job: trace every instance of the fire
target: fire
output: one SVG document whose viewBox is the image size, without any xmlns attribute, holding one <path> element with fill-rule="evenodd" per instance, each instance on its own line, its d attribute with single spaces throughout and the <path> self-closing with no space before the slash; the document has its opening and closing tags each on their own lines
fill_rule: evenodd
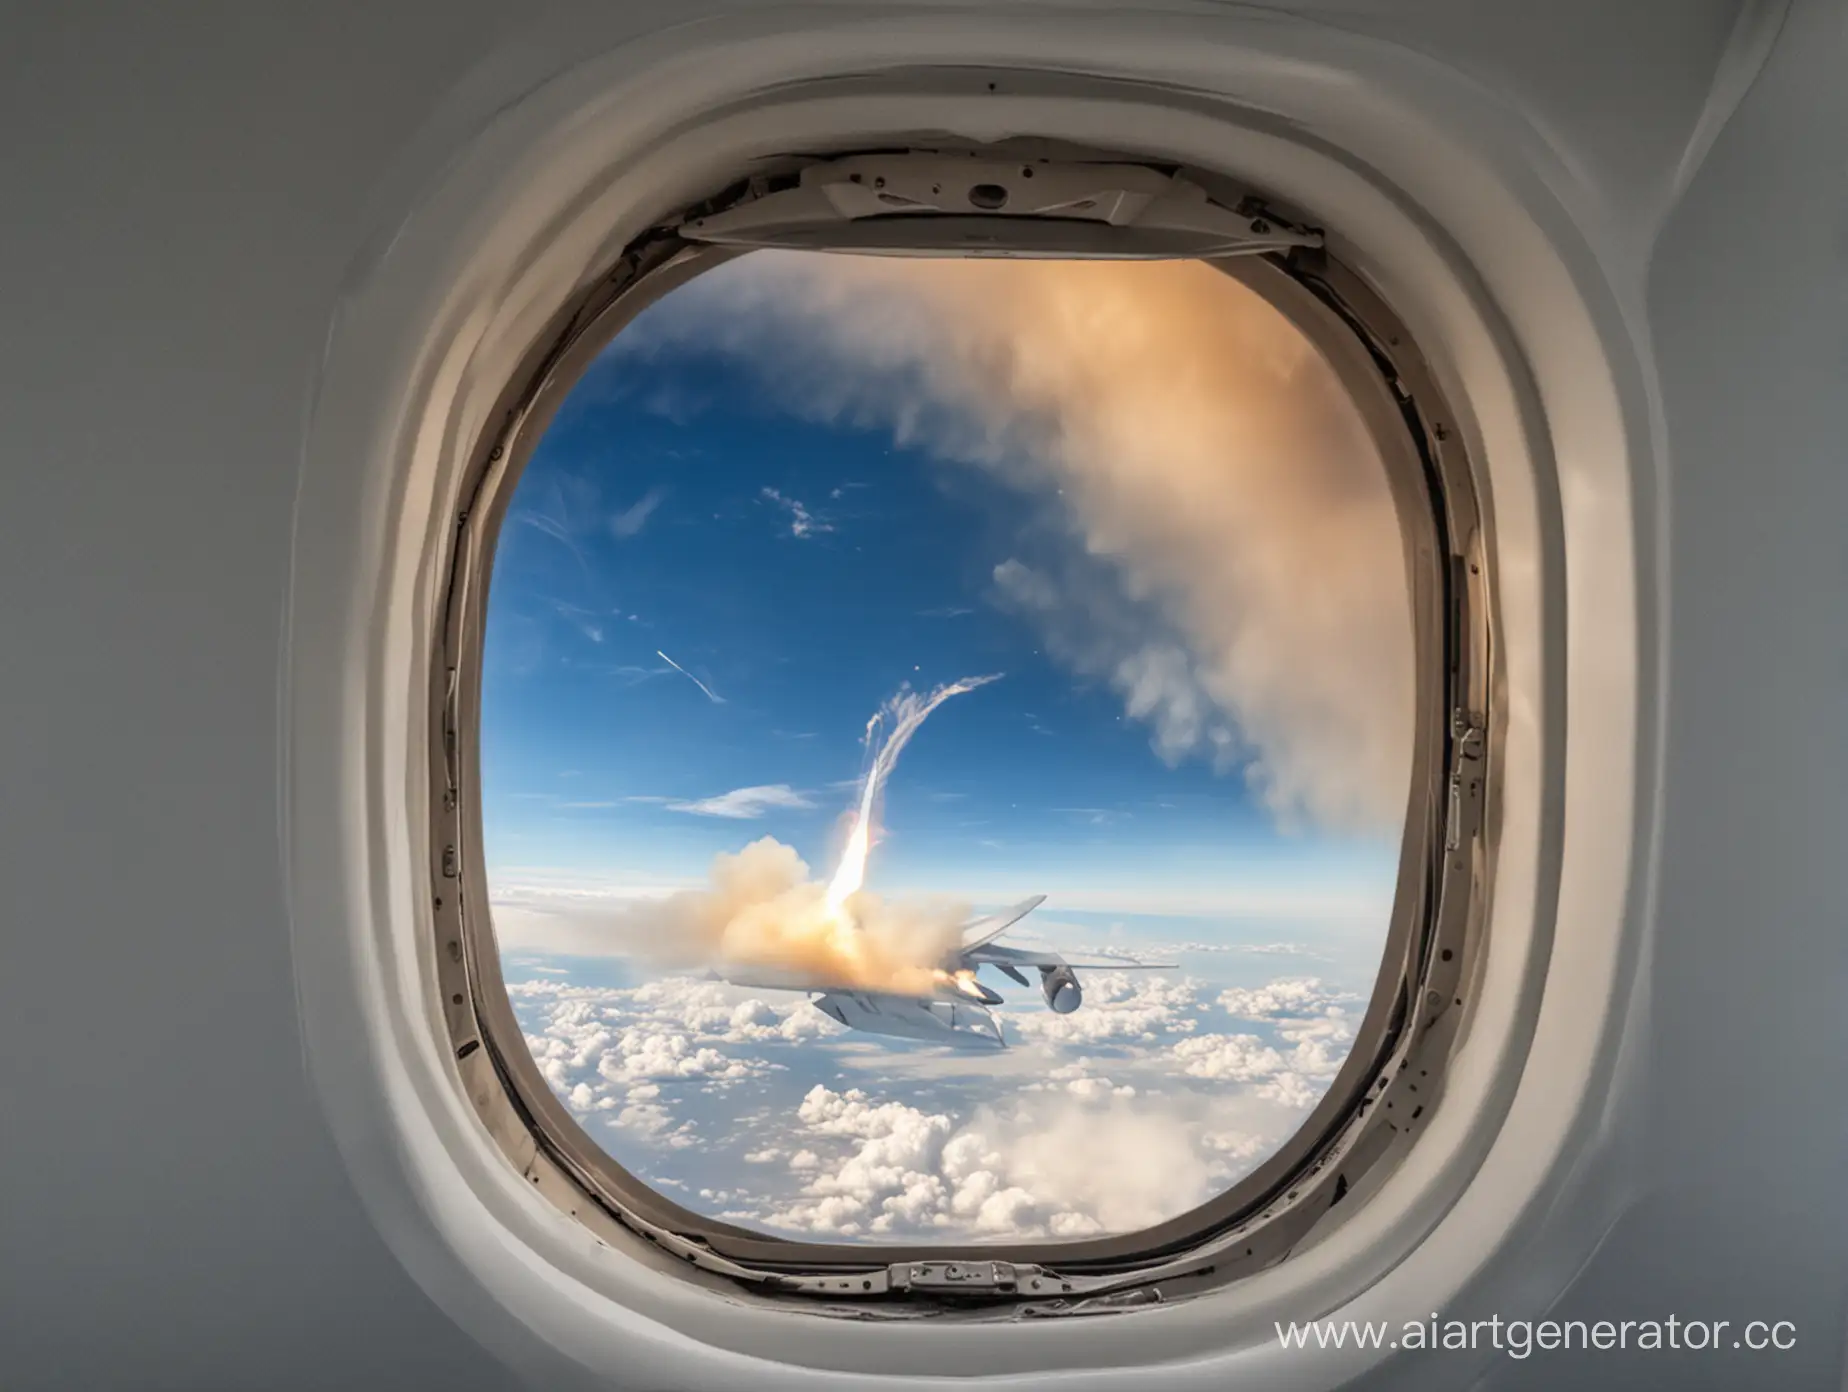
<svg viewBox="0 0 1848 1392">
<path fill-rule="evenodd" d="M 932 979 L 936 984 L 948 987 L 979 1001 L 984 1000 L 984 993 L 977 983 L 976 973 L 969 969 L 962 969 L 953 973 L 938 969 L 932 969 Z"/>
<path fill-rule="evenodd" d="M 870 831 L 873 800 L 877 790 L 874 767 L 866 778 L 856 818 L 835 874 L 829 886 L 824 902 L 830 914 L 845 922 L 843 910 L 847 899 L 863 887 L 866 863 L 871 847 Z"/>
<path fill-rule="evenodd" d="M 865 740 L 873 752 L 858 794 L 852 825 L 834 875 L 825 885 L 815 880 L 795 849 L 767 837 L 713 860 L 709 886 L 637 905 L 618 916 L 664 965 L 690 967 L 698 963 L 720 966 L 730 980 L 760 974 L 796 985 L 821 984 L 915 995 L 931 995 L 948 977 L 936 967 L 958 944 L 968 905 L 946 901 L 888 902 L 865 890 L 867 861 L 876 839 L 878 799 L 906 744 L 929 715 L 946 700 L 999 678 L 983 675 L 949 683 L 925 695 L 905 690 L 884 704 L 868 723 Z M 967 983 L 948 981 L 955 989 L 981 998 Z"/>
</svg>

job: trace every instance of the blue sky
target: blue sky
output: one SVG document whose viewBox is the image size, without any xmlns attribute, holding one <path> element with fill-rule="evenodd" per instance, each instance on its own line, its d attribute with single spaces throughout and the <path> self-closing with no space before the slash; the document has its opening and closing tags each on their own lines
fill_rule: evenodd
<svg viewBox="0 0 1848 1392">
<path fill-rule="evenodd" d="M 999 672 L 1005 679 L 945 704 L 912 744 L 889 787 L 870 883 L 888 891 L 949 893 L 984 901 L 1046 891 L 1056 905 L 1121 912 L 1242 908 L 1247 902 L 1379 893 L 1397 848 L 1384 841 L 1278 830 L 1238 772 L 1195 757 L 1166 763 L 1118 693 L 1047 654 L 1031 619 L 998 602 L 995 567 L 1015 561 L 1034 567 L 1084 560 L 1053 496 L 1034 495 L 987 471 L 895 444 L 890 430 L 804 420 L 781 408 L 751 364 L 693 343 L 603 356 L 568 397 L 516 488 L 495 562 L 486 649 L 482 759 L 489 863 L 499 877 L 550 871 L 649 884 L 698 880 L 713 854 L 767 833 L 791 843 L 823 874 L 862 762 L 866 718 L 905 682 L 926 689 L 957 677 Z M 779 805 L 711 801 L 750 788 L 785 789 Z"/>
</svg>

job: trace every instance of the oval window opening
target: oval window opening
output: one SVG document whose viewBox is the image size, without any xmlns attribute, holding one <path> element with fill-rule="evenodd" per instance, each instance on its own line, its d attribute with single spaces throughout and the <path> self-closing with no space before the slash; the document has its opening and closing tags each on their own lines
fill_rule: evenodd
<svg viewBox="0 0 1848 1392">
<path fill-rule="evenodd" d="M 1375 435 L 1339 373 L 1290 318 L 1241 281 L 1204 262 L 909 259 L 770 250 L 739 255 L 672 288 L 618 333 L 573 382 L 501 502 L 480 655 L 479 810 L 494 962 L 531 1067 L 576 1129 L 573 1170 L 618 1185 L 676 1231 L 854 1247 L 1113 1252 L 1109 1239 L 1172 1247 L 1242 1183 L 1315 1163 L 1303 1123 L 1365 1101 L 1422 1109 L 1413 1077 L 1396 1103 L 1349 1053 L 1406 1025 L 1394 1002 L 1433 849 L 1423 843 L 1444 797 L 1416 768 L 1421 719 L 1449 733 L 1435 686 L 1419 697 L 1413 551 Z"/>
</svg>

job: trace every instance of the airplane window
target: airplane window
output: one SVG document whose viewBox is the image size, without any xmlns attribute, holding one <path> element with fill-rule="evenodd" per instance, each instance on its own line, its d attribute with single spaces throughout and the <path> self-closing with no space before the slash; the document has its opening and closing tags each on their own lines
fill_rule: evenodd
<svg viewBox="0 0 1848 1392">
<path fill-rule="evenodd" d="M 1300 329 L 1245 284 L 1202 262 L 908 259 L 760 249 L 724 262 L 668 292 L 613 338 L 566 393 L 506 499 L 493 554 L 481 659 L 479 816 L 498 972 L 533 1067 L 593 1147 L 670 1206 L 728 1230 L 824 1244 L 1067 1244 L 1142 1232 L 1198 1211 L 1279 1153 L 1340 1077 L 1383 973 L 1414 784 L 1414 632 L 1403 527 L 1379 452 L 1346 385 Z"/>
</svg>

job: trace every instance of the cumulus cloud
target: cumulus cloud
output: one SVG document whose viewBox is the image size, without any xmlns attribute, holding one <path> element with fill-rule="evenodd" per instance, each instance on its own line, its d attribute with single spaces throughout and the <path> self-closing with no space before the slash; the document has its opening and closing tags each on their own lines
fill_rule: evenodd
<svg viewBox="0 0 1848 1392">
<path fill-rule="evenodd" d="M 1281 1040 L 1293 1046 L 1289 1067 L 1304 1078 L 1325 1080 L 1334 1077 L 1345 1060 L 1354 1040 L 1355 1012 L 1362 998 L 1353 993 L 1329 989 L 1317 978 L 1282 978 L 1257 989 L 1233 988 L 1220 993 L 1217 1004 L 1230 1015 L 1245 1019 L 1270 1022 Z"/>
<path fill-rule="evenodd" d="M 1257 1036 L 1247 1034 L 1203 1036 L 1181 1040 L 1174 1047 L 1174 1057 L 1183 1061 L 1185 1072 L 1191 1076 L 1249 1082 L 1268 1078 L 1284 1070 L 1284 1059 L 1275 1049 L 1265 1046 Z"/>
<path fill-rule="evenodd" d="M 1191 1014 L 1198 1006 L 1197 987 L 1191 979 L 1156 976 L 1131 977 L 1123 972 L 1083 972 L 1084 1002 L 1078 1010 L 1064 1016 L 1037 1009 L 1008 1016 L 1008 1024 L 1022 1039 L 1056 1045 L 1151 1042 L 1175 1033 L 1191 1032 L 1196 1026 Z"/>
<path fill-rule="evenodd" d="M 901 1103 L 876 1101 L 856 1088 L 841 1093 L 818 1084 L 803 1099 L 797 1114 L 810 1135 L 849 1143 L 841 1160 L 828 1167 L 813 1155 L 801 1196 L 766 1216 L 772 1226 L 796 1232 L 852 1237 L 935 1232 L 976 1238 L 1079 1237 L 1133 1230 L 1161 1222 L 1204 1201 L 1221 1181 L 1197 1134 L 1177 1109 L 1135 1104 L 1113 1095 L 1103 1107 L 1070 1099 L 981 1110 L 961 1127 L 950 1116 Z"/>
<path fill-rule="evenodd" d="M 649 1135 L 666 1132 L 672 1117 L 663 1102 L 662 1086 L 692 1082 L 724 1088 L 774 1070 L 763 1045 L 798 1044 L 842 1033 L 844 1028 L 800 1000 L 780 1010 L 758 998 L 737 999 L 738 992 L 717 983 L 668 978 L 631 988 L 578 987 L 552 980 L 513 982 L 507 988 L 516 1005 L 539 1017 L 537 1027 L 526 1030 L 524 1041 L 549 1086 L 578 1115 L 602 1114 Z"/>
<path fill-rule="evenodd" d="M 1309 1078 L 1327 1080 L 1337 1073 L 1349 1054 L 1354 1037 L 1352 1021 L 1347 1012 L 1332 1007 L 1321 1017 L 1280 1024 L 1277 1033 L 1293 1046 L 1290 1063 L 1294 1070 Z"/>
<path fill-rule="evenodd" d="M 1294 1111 L 1307 1111 L 1322 1097 L 1323 1089 L 1316 1086 L 1299 1074 L 1287 1071 L 1276 1075 L 1255 1089 L 1257 1095 Z"/>
<path fill-rule="evenodd" d="M 1231 988 L 1220 993 L 1217 1004 L 1228 1013 L 1245 1018 L 1259 1020 L 1321 1012 L 1332 1006 L 1339 1006 L 1358 1001 L 1359 997 L 1352 993 L 1329 989 L 1318 977 L 1279 978 L 1257 989 Z"/>
<path fill-rule="evenodd" d="M 767 997 L 726 983 L 668 977 L 629 987 L 584 987 L 547 978 L 510 984 L 532 1054 L 551 1088 L 620 1161 L 649 1181 L 698 1194 L 700 1210 L 771 1231 L 861 1241 L 1074 1238 L 1135 1230 L 1185 1212 L 1261 1164 L 1326 1086 L 1300 1050 L 1329 1045 L 1338 1022 L 1320 984 L 1283 980 L 1232 998 L 1235 1004 L 1284 1010 L 1256 1031 L 1201 1031 L 1196 1014 L 1208 1007 L 1196 980 L 1095 972 L 1095 997 L 1069 1018 L 1034 1007 L 1007 1012 L 1008 1022 L 1053 1021 L 1051 1030 L 998 1057 L 871 1045 L 801 1000 Z M 1111 1023 L 1077 1035 L 1068 1025 L 1092 1012 Z M 841 1076 L 850 1066 L 877 1080 L 853 1085 Z"/>
<path fill-rule="evenodd" d="M 680 339 L 746 356 L 783 398 L 814 416 L 891 429 L 899 441 L 992 470 L 1022 488 L 1056 500 L 1078 558 L 1055 572 L 1009 557 L 994 572 L 997 596 L 1041 627 L 1048 650 L 1075 669 L 1110 684 L 1165 758 L 1199 757 L 1245 773 L 1275 813 L 1344 828 L 1390 828 L 1402 814 L 1411 745 L 1410 625 L 1401 537 L 1383 472 L 1353 405 L 1324 361 L 1278 313 L 1236 282 L 1198 263 L 1127 264 L 849 258 L 758 252 L 702 277 L 660 304 L 616 343 L 621 352 Z"/>
</svg>

